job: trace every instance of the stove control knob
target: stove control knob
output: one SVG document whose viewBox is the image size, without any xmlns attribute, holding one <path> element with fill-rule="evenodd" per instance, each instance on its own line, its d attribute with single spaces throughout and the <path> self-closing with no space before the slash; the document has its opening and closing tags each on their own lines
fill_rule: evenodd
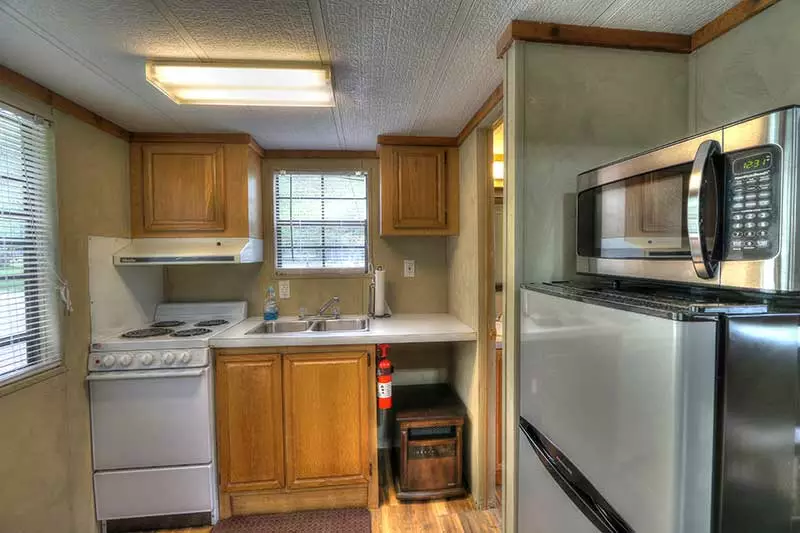
<svg viewBox="0 0 800 533">
<path fill-rule="evenodd" d="M 154 359 L 152 354 L 150 353 L 145 353 L 140 356 L 141 363 L 146 366 L 148 366 L 152 364 Z"/>
<path fill-rule="evenodd" d="M 107 355 L 103 357 L 102 362 L 102 366 L 106 368 L 108 368 L 112 367 L 115 363 L 115 357 L 112 355 Z"/>
<path fill-rule="evenodd" d="M 175 360 L 175 356 L 172 352 L 168 352 L 164 354 L 163 359 L 164 363 L 168 365 L 171 365 Z"/>
<path fill-rule="evenodd" d="M 191 360 L 192 358 L 190 353 L 188 352 L 183 352 L 180 357 L 180 359 L 181 363 L 188 364 Z"/>
<path fill-rule="evenodd" d="M 130 365 L 132 361 L 132 360 L 131 356 L 127 354 L 122 354 L 119 359 L 119 363 L 122 367 L 126 367 Z"/>
</svg>

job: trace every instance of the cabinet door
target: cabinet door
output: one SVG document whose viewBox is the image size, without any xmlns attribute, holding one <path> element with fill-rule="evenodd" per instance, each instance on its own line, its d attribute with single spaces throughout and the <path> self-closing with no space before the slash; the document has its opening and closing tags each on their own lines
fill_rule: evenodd
<svg viewBox="0 0 800 533">
<path fill-rule="evenodd" d="M 457 196 L 458 192 L 457 175 L 457 151 L 452 148 L 434 147 L 388 146 L 381 148 L 381 229 L 383 235 L 426 235 L 441 235 L 457 233 Z"/>
<path fill-rule="evenodd" d="M 291 354 L 284 356 L 284 397 L 286 432 L 287 487 L 291 489 L 341 485 L 368 484 L 369 476 L 368 369 L 368 354 L 364 352 Z"/>
<path fill-rule="evenodd" d="M 223 355 L 217 358 L 216 385 L 219 468 L 222 492 L 252 490 L 275 489 L 284 487 L 284 447 L 282 400 L 282 381 L 280 355 Z"/>
<path fill-rule="evenodd" d="M 165 144 L 142 144 L 142 177 L 143 184 L 142 199 L 145 231 L 221 231 L 225 230 L 224 163 L 223 159 L 224 146 L 219 144 Z"/>
</svg>

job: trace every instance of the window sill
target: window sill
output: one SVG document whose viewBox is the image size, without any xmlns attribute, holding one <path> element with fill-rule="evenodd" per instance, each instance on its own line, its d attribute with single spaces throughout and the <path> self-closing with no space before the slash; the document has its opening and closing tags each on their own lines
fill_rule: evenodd
<svg viewBox="0 0 800 533">
<path fill-rule="evenodd" d="M 4 382 L 0 382 L 0 397 L 5 396 L 66 373 L 66 367 L 62 362 L 54 367 L 41 370 L 35 373 L 26 375 L 24 373 L 21 377 Z"/>
<path fill-rule="evenodd" d="M 273 274 L 275 279 L 331 279 L 354 278 L 359 278 L 366 279 L 371 277 L 369 273 L 358 271 L 337 271 L 315 270 L 302 270 L 297 272 L 277 271 Z"/>
</svg>

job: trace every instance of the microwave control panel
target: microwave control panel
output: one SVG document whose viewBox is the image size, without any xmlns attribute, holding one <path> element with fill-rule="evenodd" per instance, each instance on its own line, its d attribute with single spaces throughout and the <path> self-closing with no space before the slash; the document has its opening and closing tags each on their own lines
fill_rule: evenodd
<svg viewBox="0 0 800 533">
<path fill-rule="evenodd" d="M 777 146 L 762 146 L 725 155 L 725 209 L 726 215 L 724 256 L 726 260 L 761 260 L 770 258 L 777 254 L 780 236 L 779 227 L 779 208 L 781 152 Z"/>
</svg>

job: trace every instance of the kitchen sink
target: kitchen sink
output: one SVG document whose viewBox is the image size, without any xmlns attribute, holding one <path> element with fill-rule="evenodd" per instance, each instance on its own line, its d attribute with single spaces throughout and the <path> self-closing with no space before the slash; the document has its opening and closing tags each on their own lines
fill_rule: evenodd
<svg viewBox="0 0 800 533">
<path fill-rule="evenodd" d="M 305 333 L 343 332 L 352 331 L 369 331 L 369 318 L 361 317 L 363 318 L 344 318 L 340 319 L 316 318 L 305 320 L 281 321 L 266 321 L 246 332 L 246 335 L 257 334 Z"/>
<path fill-rule="evenodd" d="M 246 334 L 264 334 L 287 333 L 297 333 L 307 331 L 312 324 L 311 322 L 303 320 L 299 321 L 279 321 L 281 322 L 267 321 L 263 322 L 254 328 L 246 332 Z"/>
<path fill-rule="evenodd" d="M 369 331 L 369 320 L 366 318 L 355 318 L 353 319 L 345 318 L 343 319 L 334 319 L 314 321 L 310 331 L 321 332 L 357 331 Z"/>
</svg>

